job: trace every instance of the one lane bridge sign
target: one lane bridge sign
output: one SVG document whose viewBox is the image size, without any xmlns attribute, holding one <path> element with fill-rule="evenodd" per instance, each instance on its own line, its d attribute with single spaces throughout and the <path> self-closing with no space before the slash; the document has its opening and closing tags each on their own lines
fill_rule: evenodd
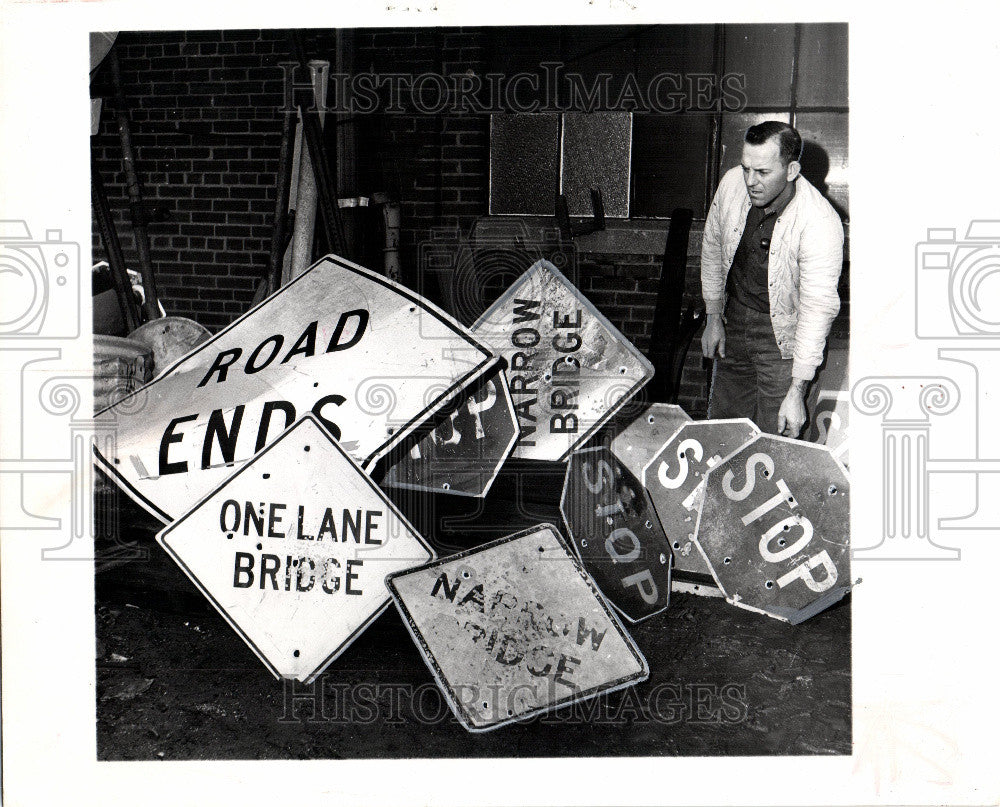
<svg viewBox="0 0 1000 807">
<path fill-rule="evenodd" d="M 384 582 L 385 574 L 419 566 L 435 555 L 396 507 L 348 455 L 316 416 L 309 413 L 230 477 L 224 484 L 156 536 L 158 541 L 275 676 L 309 682 L 339 656 L 387 606 L 390 598 Z"/>
</svg>

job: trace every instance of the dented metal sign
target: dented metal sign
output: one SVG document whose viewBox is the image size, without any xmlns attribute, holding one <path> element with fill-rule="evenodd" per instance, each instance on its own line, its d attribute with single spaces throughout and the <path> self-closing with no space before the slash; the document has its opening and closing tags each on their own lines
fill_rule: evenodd
<svg viewBox="0 0 1000 807">
<path fill-rule="evenodd" d="M 304 413 L 313 412 L 352 457 L 370 470 L 394 448 L 407 440 L 461 390 L 496 369 L 499 361 L 462 326 L 430 303 L 376 273 L 330 255 L 163 372 L 149 384 L 96 416 L 114 429 L 116 449 L 112 456 L 96 455 L 102 467 L 139 503 L 165 522 L 220 483 Z"/>
<path fill-rule="evenodd" d="M 512 451 L 518 435 L 518 426 L 505 375 L 500 371 L 477 387 L 458 407 L 454 408 L 444 422 L 423 438 L 391 466 L 381 482 L 382 486 L 477 497 L 485 496 L 504 462 Z"/>
<path fill-rule="evenodd" d="M 457 719 L 468 731 L 486 731 L 647 679 L 649 672 L 646 660 L 554 526 L 544 524 L 407 572 L 390 575 L 386 581 L 401 615 Z"/>
<path fill-rule="evenodd" d="M 640 482 L 607 447 L 600 446 L 575 452 L 570 456 L 560 508 L 576 552 L 606 598 L 632 623 L 663 612 L 669 605 L 673 553 L 646 492 Z"/>
<path fill-rule="evenodd" d="M 849 504 L 849 482 L 844 468 L 826 447 L 772 435 L 761 435 L 722 461 L 709 472 L 697 533 L 697 542 L 711 568 L 716 581 L 731 603 L 795 624 L 838 602 L 850 589 Z"/>
<path fill-rule="evenodd" d="M 521 432 L 513 453 L 516 458 L 562 461 L 587 440 L 652 377 L 653 366 L 548 260 L 536 261 L 470 328 L 486 345 L 506 359 L 509 385 Z"/>
<path fill-rule="evenodd" d="M 643 480 L 663 529 L 674 552 L 674 572 L 710 575 L 710 570 L 693 542 L 706 474 L 717 463 L 760 433 L 755 424 L 748 418 L 688 422 L 684 424 L 666 441 L 644 469 Z"/>
<path fill-rule="evenodd" d="M 304 417 L 184 515 L 157 535 L 157 540 L 275 676 L 309 682 L 338 657 L 389 604 L 384 575 L 423 564 L 435 554 L 392 503 L 349 456 L 313 414 Z"/>
<path fill-rule="evenodd" d="M 641 480 L 646 466 L 649 462 L 661 449 L 666 439 L 673 435 L 681 425 L 691 421 L 691 417 L 678 405 L 658 403 L 651 403 L 630 423 L 624 427 L 611 443 L 611 450 L 615 455 L 636 478 Z"/>
</svg>

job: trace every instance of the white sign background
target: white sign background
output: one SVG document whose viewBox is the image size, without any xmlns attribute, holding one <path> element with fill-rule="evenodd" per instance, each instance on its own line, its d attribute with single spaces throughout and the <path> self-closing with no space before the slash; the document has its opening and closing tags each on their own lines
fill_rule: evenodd
<svg viewBox="0 0 1000 807">
<path fill-rule="evenodd" d="M 8 804 L 170 805 L 215 803 L 434 804 L 971 804 L 996 803 L 1000 786 L 995 740 L 1000 704 L 993 694 L 996 644 L 983 635 L 981 615 L 995 614 L 1000 545 L 995 531 L 955 533 L 962 559 L 953 562 L 857 561 L 853 573 L 864 580 L 852 593 L 854 756 L 838 758 L 519 759 L 279 762 L 99 763 L 95 761 L 93 570 L 87 563 L 42 562 L 38 532 L 11 529 L 2 538 L 4 789 Z M 65 239 L 90 244 L 88 32 L 129 29 L 387 25 L 594 24 L 814 21 L 850 21 L 852 381 L 871 375 L 940 374 L 939 344 L 915 339 L 915 247 L 933 226 L 963 229 L 974 219 L 997 218 L 996 190 L 1000 185 L 1000 112 L 993 100 L 1000 67 L 996 13 L 989 4 L 958 1 L 942 6 L 904 8 L 867 2 L 751 4 L 733 1 L 669 6 L 644 0 L 565 0 L 546 4 L 517 0 L 473 8 L 456 0 L 324 6 L 303 0 L 233 4 L 180 0 L 169 5 L 149 0 L 49 3 L 4 1 L 0 53 L 3 116 L 0 122 L 0 215 L 62 229 Z M 851 438 L 853 541 L 876 544 L 881 533 L 881 426 L 876 417 L 854 417 Z M 32 442 L 51 439 L 30 410 L 21 424 L 8 418 L 18 379 L 11 370 L 15 357 L 3 355 L 3 430 L 9 436 L 24 430 Z M 934 480 L 931 521 L 970 501 L 968 474 Z M 54 474 L 42 514 L 61 515 L 70 495 L 70 481 Z M 65 365 L 87 377 L 92 359 L 86 338 L 64 346 Z M 983 427 L 996 416 L 984 411 Z"/>
<path fill-rule="evenodd" d="M 163 372 L 155 380 L 96 417 L 115 420 L 116 457 L 98 456 L 102 465 L 138 503 L 165 522 L 219 484 L 258 451 L 263 438 L 269 443 L 286 428 L 284 412 L 274 409 L 268 424 L 261 421 L 271 402 L 290 403 L 295 409 L 291 422 L 311 409 L 341 430 L 341 444 L 362 465 L 379 459 L 448 402 L 449 392 L 469 384 L 495 364 L 495 359 L 446 313 L 376 273 L 342 259 L 328 256 Z M 219 431 L 234 435 L 233 462 L 227 463 L 220 446 Z M 222 416 L 209 434 L 213 410 Z"/>
</svg>

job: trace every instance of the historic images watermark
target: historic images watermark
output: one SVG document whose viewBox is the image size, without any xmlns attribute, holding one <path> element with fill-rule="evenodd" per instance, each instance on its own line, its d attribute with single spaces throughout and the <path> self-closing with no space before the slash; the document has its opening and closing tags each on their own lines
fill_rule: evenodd
<svg viewBox="0 0 1000 807">
<path fill-rule="evenodd" d="M 746 75 L 737 73 L 685 73 L 663 72 L 641 79 L 631 72 L 619 76 L 603 72 L 587 76 L 567 69 L 562 62 L 540 62 L 537 71 L 476 73 L 472 71 L 442 74 L 438 73 L 373 72 L 327 73 L 328 91 L 325 101 L 316 102 L 311 81 L 296 80 L 296 62 L 282 62 L 284 97 L 281 112 L 295 112 L 296 91 L 309 92 L 308 111 L 359 114 L 375 113 L 404 114 L 508 113 L 513 114 L 580 112 L 625 112 L 659 114 L 738 112 L 747 107 Z"/>
<path fill-rule="evenodd" d="M 963 239 L 954 228 L 930 228 L 926 240 L 915 245 L 915 338 L 945 344 L 937 350 L 937 358 L 953 371 L 950 375 L 895 375 L 863 378 L 852 387 L 852 406 L 863 414 L 882 416 L 882 483 L 883 505 L 880 540 L 872 546 L 854 548 L 855 560 L 958 560 L 962 550 L 951 546 L 946 533 L 1000 529 L 1000 515 L 990 504 L 1000 500 L 1000 430 L 984 415 L 987 399 L 1000 393 L 1000 295 L 996 294 L 1000 277 L 1000 220 L 971 221 Z M 946 474 L 961 474 L 967 485 L 966 512 L 941 517 L 932 524 L 931 507 L 934 491 L 932 481 Z"/>
<path fill-rule="evenodd" d="M 750 709 L 745 685 L 736 683 L 664 682 L 641 690 L 634 687 L 569 704 L 523 721 L 548 725 L 574 725 L 579 724 L 613 726 L 652 724 L 667 726 L 683 724 L 721 725 L 742 723 L 747 719 Z M 347 684 L 330 674 L 323 674 L 308 686 L 292 680 L 283 680 L 282 711 L 278 723 L 316 723 L 366 725 L 387 725 L 416 724 L 430 726 L 457 722 L 438 686 L 430 681 L 418 685 L 400 682 L 367 682 Z M 551 680 L 531 686 L 525 685 L 502 691 L 498 685 L 458 687 L 457 697 L 466 704 L 486 700 L 494 704 L 497 720 L 507 718 L 504 710 L 528 699 L 540 702 L 551 700 L 543 690 L 557 685 Z"/>
</svg>

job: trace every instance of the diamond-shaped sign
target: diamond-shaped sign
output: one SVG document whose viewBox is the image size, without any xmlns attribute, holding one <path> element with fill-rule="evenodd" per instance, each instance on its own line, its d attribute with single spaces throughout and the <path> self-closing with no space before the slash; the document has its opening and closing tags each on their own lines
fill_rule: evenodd
<svg viewBox="0 0 1000 807">
<path fill-rule="evenodd" d="M 461 391 L 497 368 L 499 362 L 469 331 L 435 306 L 378 274 L 334 256 L 328 256 L 157 376 L 153 381 L 95 417 L 114 426 L 114 456 L 96 455 L 103 468 L 139 503 L 165 523 L 209 492 L 304 413 L 313 412 L 355 460 L 372 472 L 393 449 L 407 443 Z"/>
<path fill-rule="evenodd" d="M 384 580 L 386 574 L 420 565 L 435 555 L 417 532 L 312 414 L 308 414 L 184 515 L 157 535 L 157 540 L 275 675 L 309 682 L 342 653 L 386 607 L 390 598 Z"/>
<path fill-rule="evenodd" d="M 696 538 L 717 582 L 731 603 L 796 624 L 840 600 L 850 588 L 849 507 L 849 482 L 844 468 L 826 447 L 772 435 L 761 435 L 722 461 L 709 472 Z"/>
<path fill-rule="evenodd" d="M 684 424 L 666 441 L 644 469 L 643 480 L 661 524 L 674 552 L 674 572 L 710 575 L 710 570 L 693 543 L 706 473 L 720 460 L 757 435 L 759 431 L 751 419 L 741 418 L 689 422 Z"/>
<path fill-rule="evenodd" d="M 449 416 L 443 423 L 427 435 L 392 465 L 381 482 L 383 486 L 478 497 L 485 496 L 504 462 L 512 451 L 518 435 L 518 427 L 505 375 L 500 371 L 477 387 Z"/>
<path fill-rule="evenodd" d="M 662 612 L 669 604 L 673 553 L 646 492 L 639 481 L 607 447 L 601 446 L 574 452 L 569 461 L 560 508 L 573 544 L 585 567 L 610 602 L 630 621 L 635 622 Z"/>
<path fill-rule="evenodd" d="M 386 581 L 402 617 L 457 719 L 469 731 L 484 731 L 645 680 L 649 674 L 647 662 L 554 526 L 544 524 L 404 573 L 392 575 Z"/>
<path fill-rule="evenodd" d="M 635 477 L 641 481 L 646 464 L 661 450 L 666 439 L 673 435 L 681 425 L 691 421 L 691 417 L 678 405 L 660 403 L 651 403 L 630 423 L 621 430 L 611 443 L 611 450 L 616 456 Z"/>
<path fill-rule="evenodd" d="M 506 359 L 508 380 L 521 434 L 513 453 L 516 458 L 561 461 L 588 439 L 652 377 L 653 365 L 549 262 L 541 259 L 529 268 L 470 328 L 486 345 Z"/>
</svg>

